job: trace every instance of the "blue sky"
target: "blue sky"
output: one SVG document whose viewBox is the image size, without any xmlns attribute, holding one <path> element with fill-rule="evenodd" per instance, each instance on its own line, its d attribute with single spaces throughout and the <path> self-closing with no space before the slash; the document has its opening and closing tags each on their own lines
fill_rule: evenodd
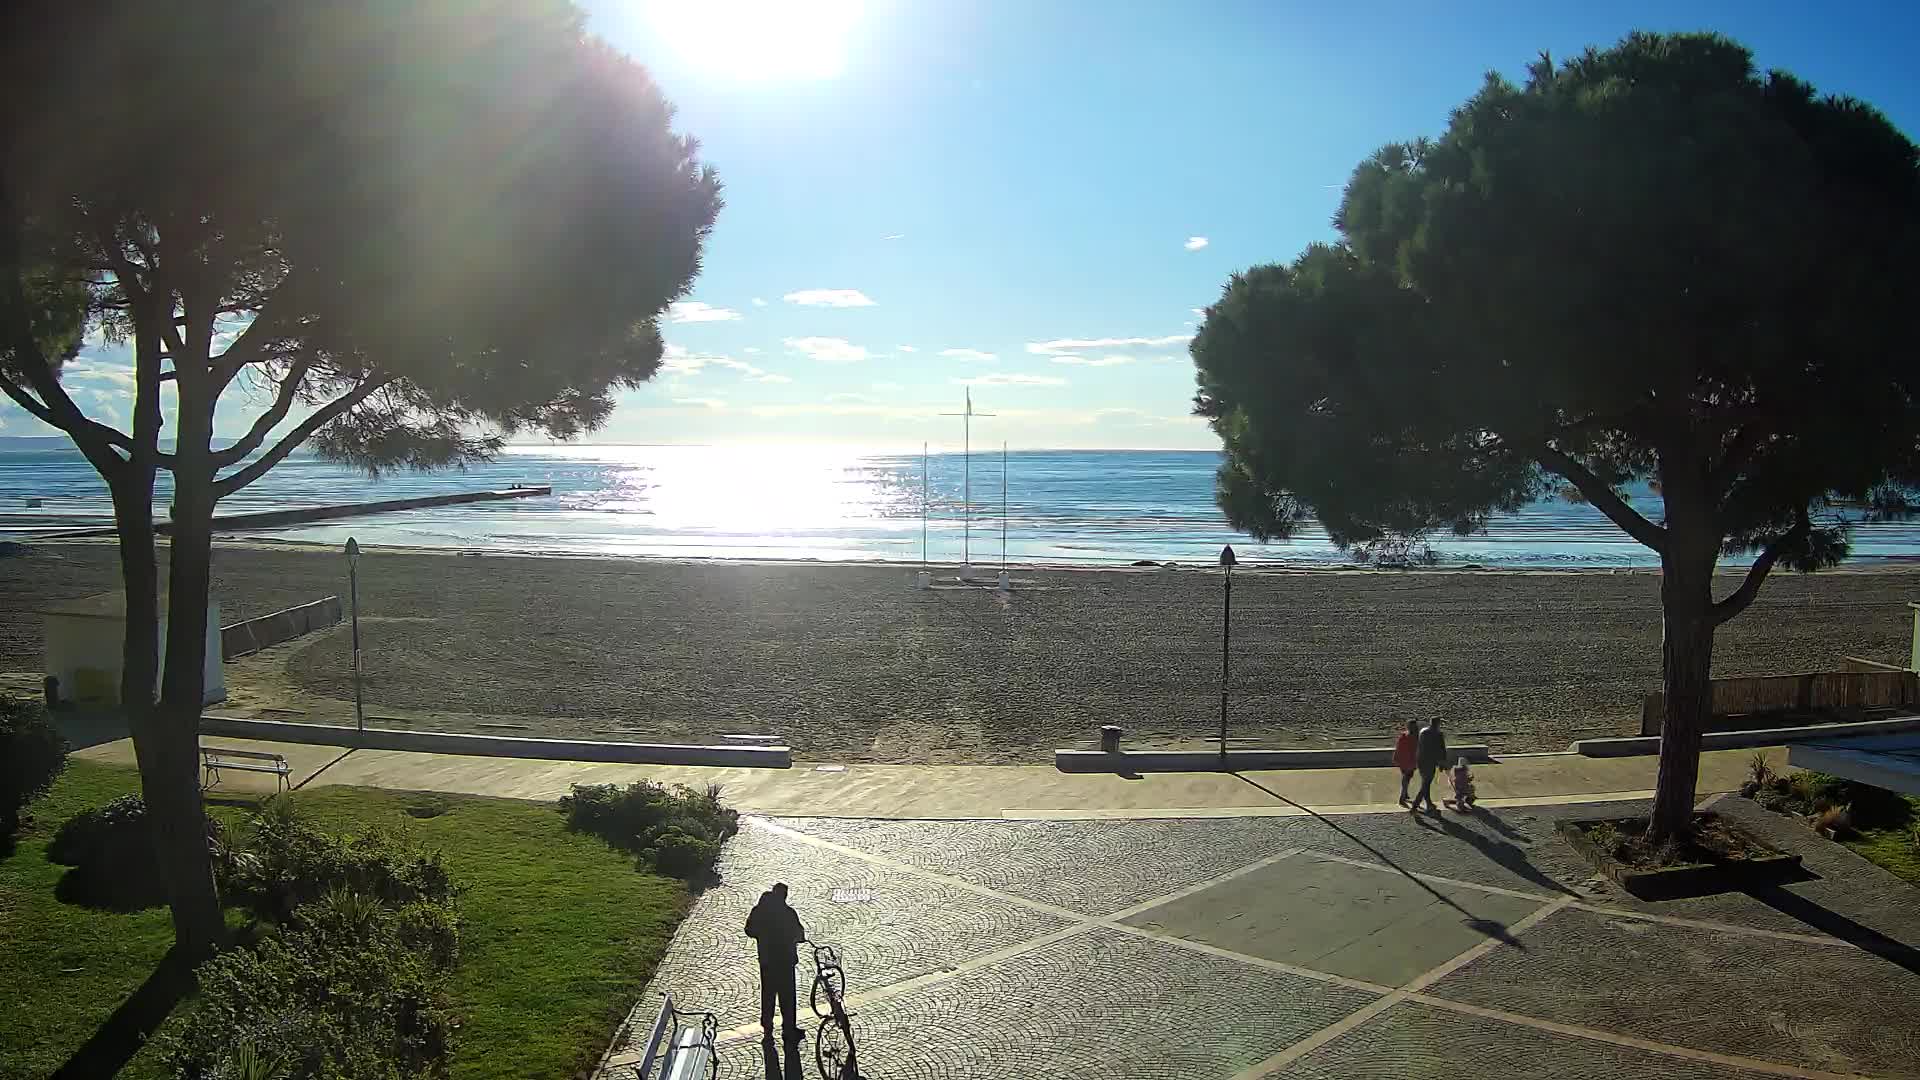
<svg viewBox="0 0 1920 1080">
<path fill-rule="evenodd" d="M 1213 435 L 1187 415 L 1193 380 L 1184 347 L 1197 315 L 1236 268 L 1290 258 L 1307 242 L 1332 237 L 1329 219 L 1351 167 L 1383 142 L 1442 131 L 1449 109 L 1473 92 L 1489 67 L 1514 73 L 1543 49 L 1561 55 L 1641 29 L 1716 29 L 1749 44 L 1760 62 L 1876 104 L 1910 133 L 1920 129 L 1920 98 L 1909 69 L 1920 17 L 1901 5 L 1495 4 L 1087 3 L 794 0 L 728 16 L 723 1 L 591 0 L 589 28 L 649 65 L 726 183 L 726 200 L 690 303 L 670 315 L 668 371 L 627 396 L 597 441 L 699 443 L 807 441 L 894 447 L 958 440 L 951 412 L 970 381 L 977 407 L 1001 415 L 975 424 L 976 439 L 1024 446 L 1214 447 Z M 0 416 L 0 432 L 25 433 L 25 418 Z M 222 413 L 223 430 L 245 421 L 238 407 Z"/>
</svg>

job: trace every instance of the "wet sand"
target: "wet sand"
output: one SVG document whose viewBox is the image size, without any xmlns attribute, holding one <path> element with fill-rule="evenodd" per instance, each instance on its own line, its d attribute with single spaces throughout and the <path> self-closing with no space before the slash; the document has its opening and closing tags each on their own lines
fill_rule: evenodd
<svg viewBox="0 0 1920 1080">
<path fill-rule="evenodd" d="M 1100 723 L 1121 723 L 1134 741 L 1200 741 L 1216 731 L 1219 711 L 1221 577 L 1210 570 L 1017 570 L 1011 596 L 984 589 L 910 590 L 911 566 L 707 563 L 465 556 L 439 552 L 371 551 L 359 565 L 368 712 L 394 711 L 427 728 L 510 722 L 532 735 L 710 741 L 725 733 L 778 733 L 804 758 L 886 762 L 1043 762 L 1055 746 L 1090 744 Z M 1407 717 L 1443 716 L 1458 738 L 1475 731 L 1504 752 L 1559 749 L 1578 736 L 1637 733 L 1640 696 L 1658 687 L 1658 576 L 1643 572 L 1304 572 L 1236 573 L 1233 595 L 1231 734 L 1276 745 L 1335 746 L 1377 740 Z M 1875 569 L 1773 577 L 1754 606 L 1720 632 L 1715 673 L 1745 675 L 1831 669 L 1843 653 L 1896 662 L 1908 654 L 1910 599 L 1920 598 L 1920 569 Z M 108 544 L 45 544 L 0 563 L 0 672 L 36 672 L 42 660 L 38 602 L 118 588 L 114 549 Z M 222 544 L 216 552 L 216 589 L 225 623 L 331 594 L 346 595 L 346 565 L 339 553 L 291 546 Z M 227 666 L 237 699 L 333 713 L 352 698 L 348 635 L 343 625 Z"/>
</svg>

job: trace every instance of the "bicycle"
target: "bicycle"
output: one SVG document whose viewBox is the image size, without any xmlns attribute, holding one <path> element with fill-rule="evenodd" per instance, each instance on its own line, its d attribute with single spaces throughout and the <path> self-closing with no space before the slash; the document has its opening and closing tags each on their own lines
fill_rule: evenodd
<svg viewBox="0 0 1920 1080">
<path fill-rule="evenodd" d="M 810 993 L 810 1005 L 821 1021 L 815 1037 L 816 1064 L 821 1080 L 861 1080 L 850 1020 L 852 1015 L 844 1007 L 845 976 L 837 947 L 809 942 L 813 946 L 816 974 Z"/>
</svg>

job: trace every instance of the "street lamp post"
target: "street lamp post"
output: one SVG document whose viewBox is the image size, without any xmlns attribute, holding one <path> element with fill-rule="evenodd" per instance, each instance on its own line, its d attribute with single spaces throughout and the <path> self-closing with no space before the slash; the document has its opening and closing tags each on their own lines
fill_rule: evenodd
<svg viewBox="0 0 1920 1080">
<path fill-rule="evenodd" d="M 1219 739 L 1220 743 L 1220 769 L 1228 772 L 1228 718 L 1231 593 L 1232 570 L 1237 560 L 1232 547 L 1228 545 L 1223 547 L 1219 557 L 1219 564 L 1225 569 L 1225 582 L 1223 612 L 1221 699 Z"/>
<path fill-rule="evenodd" d="M 345 551 L 349 567 L 350 589 L 351 634 L 354 693 L 357 732 L 364 736 L 364 717 L 362 685 L 361 647 L 358 626 L 357 597 L 357 563 L 360 556 L 360 549 L 356 539 L 350 536 L 346 542 Z"/>
</svg>

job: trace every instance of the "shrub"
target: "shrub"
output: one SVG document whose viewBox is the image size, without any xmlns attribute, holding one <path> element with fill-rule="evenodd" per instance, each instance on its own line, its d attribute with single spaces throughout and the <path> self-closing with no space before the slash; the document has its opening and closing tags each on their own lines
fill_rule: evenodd
<svg viewBox="0 0 1920 1080">
<path fill-rule="evenodd" d="M 738 813 L 722 804 L 720 786 L 711 784 L 703 793 L 681 786 L 668 787 L 648 781 L 638 781 L 623 790 L 614 785 L 574 785 L 571 794 L 560 799 L 558 805 L 570 829 L 598 835 L 617 848 L 635 853 L 643 864 L 660 873 L 692 882 L 711 876 L 723 842 L 738 831 Z"/>
<path fill-rule="evenodd" d="M 1853 834 L 1854 827 L 1850 805 L 1828 806 L 1816 814 L 1813 821 L 1815 829 L 1835 839 L 1841 839 Z"/>
<path fill-rule="evenodd" d="M 445 1075 L 454 1020 L 445 995 L 446 964 L 406 940 L 403 914 L 410 907 L 445 907 L 428 901 L 394 907 L 342 889 L 301 907 L 288 925 L 250 949 L 233 949 L 204 964 L 197 973 L 199 993 L 189 1014 L 164 1038 L 163 1054 L 174 1075 L 185 1080 L 243 1075 L 270 1056 L 278 1071 L 265 1074 L 289 1080 Z"/>
<path fill-rule="evenodd" d="M 441 854 L 410 847 L 390 832 L 376 831 L 348 838 L 323 831 L 299 815 L 285 797 L 276 797 L 264 803 L 253 820 L 244 858 L 236 859 L 228 886 L 230 897 L 248 905 L 263 919 L 286 922 L 298 908 L 337 890 L 366 896 L 388 905 L 451 900 L 453 891 Z"/>
<path fill-rule="evenodd" d="M 1751 757 L 1749 762 L 1750 780 L 1756 789 L 1767 786 L 1774 777 L 1775 773 L 1765 752 L 1757 750 Z"/>
<path fill-rule="evenodd" d="M 49 860 L 74 868 L 59 885 L 64 900 L 122 910 L 136 910 L 166 902 L 150 820 L 141 797 L 129 794 L 74 815 L 63 823 L 46 849 Z M 230 860 L 223 827 L 213 818 L 204 818 L 209 846 L 218 866 Z"/>
<path fill-rule="evenodd" d="M 43 708 L 36 702 L 17 700 L 0 694 L 0 840 L 11 836 L 23 824 L 25 807 L 48 790 L 65 767 L 68 748 L 66 742 L 52 726 Z"/>
<path fill-rule="evenodd" d="M 446 975 L 458 961 L 458 920 L 452 886 L 438 853 L 420 850 L 385 832 L 345 837 L 323 831 L 300 815 L 282 798 L 265 803 L 253 822 L 248 849 L 235 862 L 233 895 L 281 927 L 252 948 L 235 950 L 209 961 L 198 973 L 200 993 L 189 1015 L 168 1036 L 164 1053 L 176 1076 L 193 1080 L 257 1076 L 285 1080 L 371 1079 L 445 1075 L 453 1020 L 445 994 Z"/>
</svg>

